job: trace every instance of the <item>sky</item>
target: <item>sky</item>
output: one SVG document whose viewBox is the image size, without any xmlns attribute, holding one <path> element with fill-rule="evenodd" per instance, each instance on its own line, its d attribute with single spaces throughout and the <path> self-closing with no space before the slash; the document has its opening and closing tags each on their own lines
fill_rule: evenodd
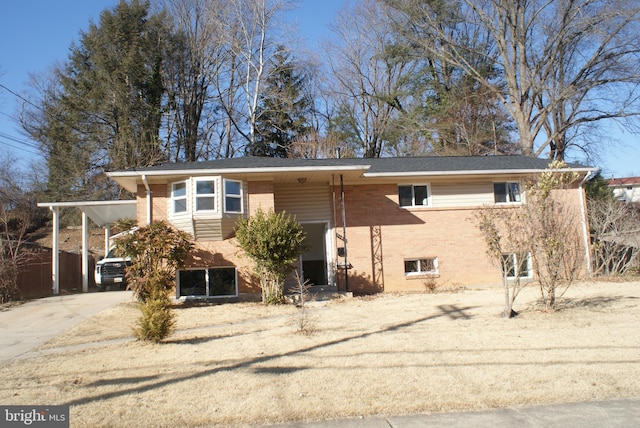
<svg viewBox="0 0 640 428">
<path fill-rule="evenodd" d="M 0 155 L 8 151 L 17 159 L 20 166 L 26 169 L 32 161 L 41 157 L 37 149 L 37 144 L 26 137 L 13 119 L 20 106 L 20 99 L 10 92 L 20 94 L 27 91 L 30 74 L 45 73 L 52 65 L 66 61 L 71 42 L 78 41 L 80 32 L 88 28 L 90 21 L 98 22 L 101 11 L 117 5 L 117 0 L 22 0 L 4 2 L 0 16 L 0 86 L 0 115 Z M 289 12 L 291 18 L 299 27 L 301 37 L 312 50 L 319 40 L 329 36 L 330 32 L 327 26 L 349 0 L 301 0 L 297 9 Z M 625 134 L 615 128 L 610 131 L 620 142 L 614 149 L 602 154 L 602 163 L 594 166 L 601 168 L 605 177 L 640 176 L 640 135 Z"/>
</svg>

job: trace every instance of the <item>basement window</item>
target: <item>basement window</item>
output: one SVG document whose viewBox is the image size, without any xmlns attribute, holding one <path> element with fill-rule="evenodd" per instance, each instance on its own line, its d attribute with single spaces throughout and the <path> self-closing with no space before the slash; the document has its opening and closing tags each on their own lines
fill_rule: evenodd
<svg viewBox="0 0 640 428">
<path fill-rule="evenodd" d="M 217 267 L 213 268 L 208 268 L 180 270 L 177 275 L 178 279 L 177 289 L 179 297 L 235 297 L 238 295 L 237 286 L 237 272 L 235 267 Z"/>
<path fill-rule="evenodd" d="M 530 253 L 506 253 L 502 255 L 503 267 L 506 273 L 507 279 L 526 278 L 530 278 L 532 275 L 531 266 Z"/>
<path fill-rule="evenodd" d="M 404 268 L 405 276 L 421 275 L 430 274 L 438 274 L 438 265 L 437 258 L 421 258 L 419 259 L 408 259 L 404 261 Z"/>
</svg>

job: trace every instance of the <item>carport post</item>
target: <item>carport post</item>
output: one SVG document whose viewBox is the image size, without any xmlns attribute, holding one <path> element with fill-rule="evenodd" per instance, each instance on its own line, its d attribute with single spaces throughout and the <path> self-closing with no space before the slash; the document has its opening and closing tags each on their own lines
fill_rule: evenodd
<svg viewBox="0 0 640 428">
<path fill-rule="evenodd" d="M 88 258 L 89 257 L 88 250 L 88 217 L 86 212 L 82 211 L 82 287 L 83 293 L 88 293 Z"/>
<path fill-rule="evenodd" d="M 53 294 L 58 296 L 59 292 L 59 242 L 58 238 L 59 234 L 59 208 L 56 206 L 51 206 L 49 207 L 53 214 L 53 239 L 52 270 Z"/>
<path fill-rule="evenodd" d="M 110 238 L 110 227 L 107 223 L 104 227 L 105 235 L 105 248 L 104 257 L 106 257 L 109 251 L 110 243 L 109 244 Z"/>
</svg>

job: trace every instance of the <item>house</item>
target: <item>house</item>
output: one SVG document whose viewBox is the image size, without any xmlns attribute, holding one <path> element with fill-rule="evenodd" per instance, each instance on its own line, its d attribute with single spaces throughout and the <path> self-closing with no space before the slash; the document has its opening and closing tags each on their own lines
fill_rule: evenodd
<svg viewBox="0 0 640 428">
<path fill-rule="evenodd" d="M 309 249 L 301 257 L 298 268 L 304 278 L 314 285 L 357 293 L 395 292 L 423 290 L 427 284 L 435 281 L 438 285 L 489 286 L 501 284 L 502 273 L 487 257 L 485 243 L 473 219 L 474 210 L 487 205 L 496 205 L 508 208 L 523 203 L 522 182 L 535 177 L 548 167 L 548 160 L 521 156 L 484 156 L 480 157 L 432 157 L 357 159 L 287 159 L 246 157 L 189 163 L 171 163 L 146 168 L 107 173 L 122 187 L 137 194 L 137 218 L 141 224 L 164 219 L 179 229 L 189 232 L 195 239 L 197 248 L 186 269 L 177 274 L 177 296 L 237 297 L 247 293 L 259 293 L 258 281 L 253 278 L 250 263 L 234 242 L 234 227 L 239 217 L 252 215 L 258 208 L 293 214 L 306 231 Z M 582 247 L 586 266 L 589 258 L 584 195 L 582 185 L 595 169 L 573 164 L 570 167 L 581 176 L 562 198 L 575 208 L 583 233 Z M 528 266 L 524 275 L 532 275 Z"/>
<path fill-rule="evenodd" d="M 615 197 L 624 202 L 640 203 L 640 177 L 626 177 L 624 178 L 613 178 L 608 181 L 608 185 L 613 191 Z"/>
</svg>

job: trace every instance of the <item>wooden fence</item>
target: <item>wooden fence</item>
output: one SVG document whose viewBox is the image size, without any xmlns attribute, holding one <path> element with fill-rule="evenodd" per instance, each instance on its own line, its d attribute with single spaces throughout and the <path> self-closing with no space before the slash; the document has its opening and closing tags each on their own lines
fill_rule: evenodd
<svg viewBox="0 0 640 428">
<path fill-rule="evenodd" d="M 33 254 L 18 273 L 18 286 L 23 298 L 32 298 L 45 297 L 53 295 L 52 264 L 52 256 L 51 252 L 43 252 Z M 64 252 L 59 252 L 59 282 L 60 294 L 69 293 L 78 293 L 82 292 L 82 255 Z M 95 266 L 95 261 L 90 255 L 89 260 L 89 287 L 95 287 L 95 283 L 93 273 Z"/>
</svg>

